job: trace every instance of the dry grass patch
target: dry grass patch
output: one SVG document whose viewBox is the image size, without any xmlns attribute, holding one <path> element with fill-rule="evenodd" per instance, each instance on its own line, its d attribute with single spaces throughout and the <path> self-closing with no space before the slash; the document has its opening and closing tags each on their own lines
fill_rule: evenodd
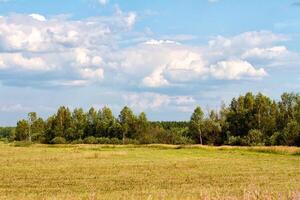
<svg viewBox="0 0 300 200">
<path fill-rule="evenodd" d="M 300 185 L 300 156 L 293 156 L 294 152 L 299 152 L 299 148 L 275 147 L 224 147 L 161 145 L 153 145 L 139 146 L 133 145 L 125 146 L 103 145 L 56 145 L 50 147 L 46 145 L 32 145 L 28 147 L 17 147 L 5 144 L 0 144 L 0 199 L 110 199 L 237 199 L 299 199 Z"/>
</svg>

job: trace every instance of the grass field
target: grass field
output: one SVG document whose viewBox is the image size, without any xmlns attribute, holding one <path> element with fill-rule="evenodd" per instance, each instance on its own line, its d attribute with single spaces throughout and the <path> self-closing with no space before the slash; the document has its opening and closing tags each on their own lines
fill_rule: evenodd
<svg viewBox="0 0 300 200">
<path fill-rule="evenodd" d="M 186 147 L 158 145 L 146 146 L 113 146 L 79 145 L 50 146 L 42 145 L 32 145 L 28 147 L 17 147 L 12 144 L 0 144 L 0 199 L 300 199 L 300 149 L 284 147 L 259 148 L 208 147 L 190 146 Z"/>
</svg>

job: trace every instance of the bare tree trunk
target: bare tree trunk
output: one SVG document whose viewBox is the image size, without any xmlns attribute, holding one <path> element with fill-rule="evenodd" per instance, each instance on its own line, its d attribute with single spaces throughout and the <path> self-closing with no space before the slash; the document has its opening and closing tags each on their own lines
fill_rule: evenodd
<svg viewBox="0 0 300 200">
<path fill-rule="evenodd" d="M 123 138 L 122 136 L 123 145 L 125 145 L 125 132 L 123 130 Z"/>
<path fill-rule="evenodd" d="M 200 128 L 199 130 L 199 134 L 200 138 L 199 136 L 200 142 L 200 144 L 203 145 L 202 137 L 202 133 Z"/>
<path fill-rule="evenodd" d="M 28 117 L 28 122 L 29 128 L 28 132 L 29 136 L 28 137 L 28 141 L 31 142 L 32 141 L 31 137 L 32 133 L 30 132 L 32 132 L 31 128 L 32 124 L 30 117 Z"/>
<path fill-rule="evenodd" d="M 31 136 L 31 125 L 29 125 L 29 138 L 28 139 L 30 143 L 32 141 Z"/>
</svg>

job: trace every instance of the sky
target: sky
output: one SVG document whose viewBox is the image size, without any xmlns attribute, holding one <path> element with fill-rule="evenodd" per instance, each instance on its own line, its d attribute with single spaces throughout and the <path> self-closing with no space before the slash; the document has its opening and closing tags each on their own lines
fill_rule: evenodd
<svg viewBox="0 0 300 200">
<path fill-rule="evenodd" d="M 300 0 L 271 0 L 267 1 L 255 0 L 142 0 L 0 0 L 0 126 L 14 126 L 18 120 L 25 118 L 28 112 L 34 111 L 44 118 L 54 114 L 59 106 L 64 105 L 72 109 L 82 106 L 86 111 L 91 107 L 99 108 L 109 106 L 116 116 L 125 105 L 130 106 L 136 114 L 145 110 L 150 120 L 188 120 L 194 108 L 199 105 L 206 111 L 219 108 L 222 102 L 229 103 L 232 98 L 250 91 L 254 93 L 261 92 L 278 101 L 283 92 L 300 92 Z"/>
</svg>

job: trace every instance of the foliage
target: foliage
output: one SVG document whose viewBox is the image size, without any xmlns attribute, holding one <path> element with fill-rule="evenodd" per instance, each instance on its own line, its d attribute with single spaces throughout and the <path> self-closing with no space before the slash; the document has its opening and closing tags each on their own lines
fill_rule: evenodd
<svg viewBox="0 0 300 200">
<path fill-rule="evenodd" d="M 0 137 L 4 137 L 9 139 L 9 141 L 31 141 L 39 143 L 51 143 L 55 137 L 63 138 L 69 143 L 87 143 L 98 144 L 119 143 L 148 144 L 158 143 L 169 144 L 191 144 L 222 145 L 226 144 L 233 145 L 247 145 L 251 146 L 262 145 L 279 145 L 300 146 L 300 95 L 293 93 L 283 93 L 280 101 L 275 101 L 260 93 L 255 95 L 250 92 L 233 99 L 227 107 L 224 103 L 218 111 L 212 110 L 205 114 L 200 106 L 196 107 L 191 116 L 190 121 L 163 121 L 149 122 L 145 112 L 136 115 L 127 105 L 123 108 L 117 118 L 113 114 L 112 110 L 107 107 L 97 110 L 91 107 L 86 113 L 82 108 L 78 108 L 71 110 L 65 106 L 61 106 L 56 113 L 44 121 L 34 112 L 28 113 L 28 118 L 19 121 L 16 128 L 0 128 Z"/>
<path fill-rule="evenodd" d="M 246 138 L 247 142 L 248 145 L 253 146 L 259 146 L 264 145 L 263 142 L 263 135 L 261 131 L 259 130 L 254 129 L 250 130 Z"/>
<path fill-rule="evenodd" d="M 51 144 L 66 144 L 67 143 L 65 138 L 61 137 L 57 136 L 59 137 L 55 137 L 55 138 L 51 140 Z"/>
<path fill-rule="evenodd" d="M 83 140 L 84 144 L 97 144 L 98 143 L 97 139 L 93 136 L 90 136 L 88 137 Z"/>
</svg>

